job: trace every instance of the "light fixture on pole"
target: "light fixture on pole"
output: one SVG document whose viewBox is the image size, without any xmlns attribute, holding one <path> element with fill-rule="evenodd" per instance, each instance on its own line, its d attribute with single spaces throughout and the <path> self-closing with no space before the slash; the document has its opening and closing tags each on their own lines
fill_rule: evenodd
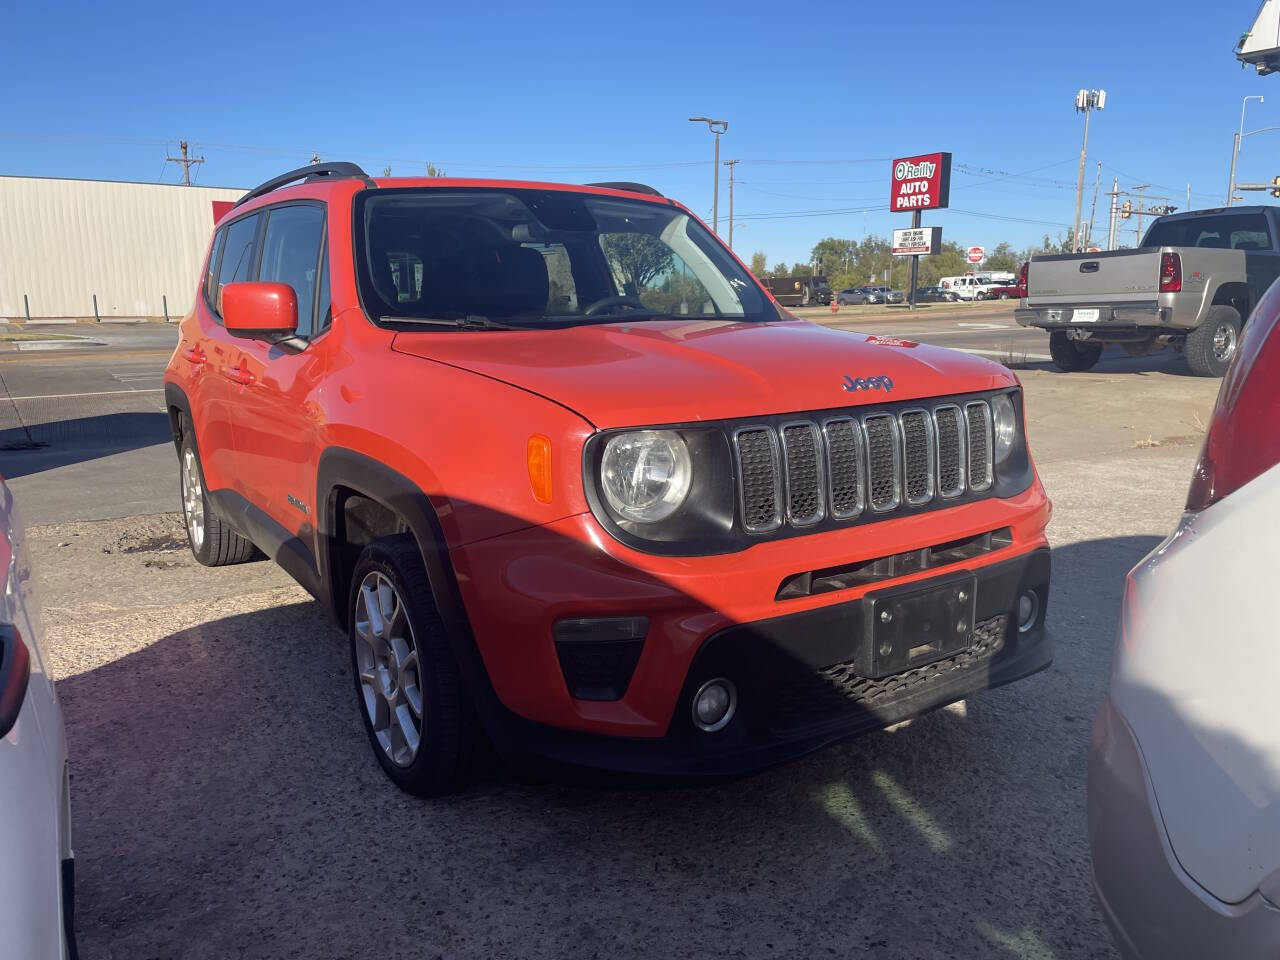
<svg viewBox="0 0 1280 960">
<path fill-rule="evenodd" d="M 1243 97 L 1240 123 L 1238 131 L 1234 138 L 1230 168 L 1229 183 L 1226 205 L 1231 206 L 1234 200 L 1235 188 L 1235 178 L 1238 155 L 1244 135 L 1243 130 L 1246 109 L 1248 101 L 1253 100 L 1263 103 L 1265 98 L 1259 94 Z"/>
<path fill-rule="evenodd" d="M 1090 90 L 1082 89 L 1077 92 L 1075 100 L 1075 110 L 1085 114 L 1084 133 L 1079 167 L 1075 216 L 1073 222 L 1073 251 L 1077 253 L 1080 249 L 1080 232 L 1085 171 L 1089 125 L 1089 115 L 1091 111 L 1104 109 L 1106 100 L 1106 90 Z"/>
<path fill-rule="evenodd" d="M 713 201 L 713 229 L 718 235 L 718 182 L 720 161 L 719 160 L 719 144 L 720 136 L 727 132 L 728 124 L 727 120 L 718 120 L 703 116 L 689 117 L 690 122 L 703 122 L 707 124 L 710 131 L 714 134 L 715 146 L 714 150 Z"/>
</svg>

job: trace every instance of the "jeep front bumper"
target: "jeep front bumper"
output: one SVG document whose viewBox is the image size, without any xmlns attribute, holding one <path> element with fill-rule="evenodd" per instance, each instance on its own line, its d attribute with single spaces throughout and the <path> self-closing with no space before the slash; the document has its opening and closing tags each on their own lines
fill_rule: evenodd
<svg viewBox="0 0 1280 960">
<path fill-rule="evenodd" d="M 527 751 L 586 766 L 660 773 L 733 773 L 762 767 L 856 733 L 878 728 L 1046 667 L 1052 656 L 1043 636 L 1043 614 L 1048 597 L 1049 559 L 1043 534 L 1050 506 L 1038 481 L 1016 497 L 976 502 L 929 514 L 886 520 L 872 526 L 759 544 L 736 555 L 676 558 L 637 554 L 610 538 L 589 514 L 454 549 L 452 556 L 471 631 L 499 708 L 487 721 L 504 729 L 496 739 Z M 975 578 L 972 643 L 962 650 L 941 650 L 920 667 L 867 669 L 866 606 L 888 592 L 940 582 L 963 571 Z M 554 639 L 557 622 L 596 618 L 645 618 L 648 630 L 624 691 L 615 700 L 573 697 Z M 907 551 L 996 529 L 1009 530 L 1009 539 L 970 560 L 814 595 L 779 599 L 790 575 L 853 560 Z M 727 675 L 741 694 L 735 721 L 714 734 L 695 729 L 691 717 L 691 699 L 703 681 Z M 1018 598 L 1030 589 L 1040 600 L 1033 627 L 1020 634 L 1016 625 Z"/>
</svg>

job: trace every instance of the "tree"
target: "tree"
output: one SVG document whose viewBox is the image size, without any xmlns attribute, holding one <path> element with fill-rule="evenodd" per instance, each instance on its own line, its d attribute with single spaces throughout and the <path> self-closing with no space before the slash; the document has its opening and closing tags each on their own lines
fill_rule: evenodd
<svg viewBox="0 0 1280 960">
<path fill-rule="evenodd" d="M 630 295 L 638 296 L 658 277 L 671 270 L 673 263 L 673 252 L 668 246 L 656 237 L 640 233 L 615 233 L 601 235 L 601 246 L 615 274 Z"/>
<path fill-rule="evenodd" d="M 441 168 L 436 167 L 433 163 L 429 162 L 426 165 L 426 176 L 434 178 L 447 176 L 446 172 Z"/>
<path fill-rule="evenodd" d="M 996 271 L 1018 272 L 1025 258 L 1006 241 L 1002 241 L 988 253 L 986 262 L 983 266 L 985 270 Z"/>
<path fill-rule="evenodd" d="M 767 271 L 767 261 L 766 254 L 762 251 L 757 251 L 752 254 L 750 262 L 750 270 L 757 278 L 765 276 Z"/>
<path fill-rule="evenodd" d="M 858 242 L 834 237 L 828 237 L 814 246 L 811 252 L 811 260 L 818 263 L 820 273 L 830 278 L 848 272 L 857 260 L 858 254 Z"/>
<path fill-rule="evenodd" d="M 775 264 L 769 272 L 769 276 L 782 277 L 790 276 L 790 267 L 784 262 L 780 262 Z"/>
</svg>

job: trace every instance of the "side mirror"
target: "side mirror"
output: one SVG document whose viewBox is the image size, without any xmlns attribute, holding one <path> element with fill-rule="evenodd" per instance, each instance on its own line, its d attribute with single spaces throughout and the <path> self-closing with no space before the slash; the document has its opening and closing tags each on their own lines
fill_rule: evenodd
<svg viewBox="0 0 1280 960">
<path fill-rule="evenodd" d="M 273 343 L 291 338 L 295 335 L 298 324 L 297 296 L 289 284 L 270 282 L 241 282 L 226 284 L 221 290 L 221 300 L 223 321 L 227 331 L 234 336 Z"/>
<path fill-rule="evenodd" d="M 0 625 L 0 740 L 9 734 L 16 723 L 24 701 L 30 674 L 30 656 L 26 645 L 14 627 L 10 625 Z"/>
</svg>

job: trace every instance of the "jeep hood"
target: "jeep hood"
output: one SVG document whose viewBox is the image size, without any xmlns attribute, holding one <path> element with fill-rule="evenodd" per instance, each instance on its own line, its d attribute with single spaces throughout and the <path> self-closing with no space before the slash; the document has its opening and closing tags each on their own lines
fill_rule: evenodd
<svg viewBox="0 0 1280 960">
<path fill-rule="evenodd" d="M 666 424 L 827 409 L 993 389 L 1016 383 L 1011 373 L 996 363 L 960 352 L 887 337 L 868 336 L 797 320 L 770 324 L 683 319 L 629 324 L 623 322 L 534 331 L 404 332 L 395 335 L 391 349 L 467 370 L 525 389 L 572 409 L 598 427 Z M 892 389 L 874 388 L 887 377 Z"/>
</svg>

